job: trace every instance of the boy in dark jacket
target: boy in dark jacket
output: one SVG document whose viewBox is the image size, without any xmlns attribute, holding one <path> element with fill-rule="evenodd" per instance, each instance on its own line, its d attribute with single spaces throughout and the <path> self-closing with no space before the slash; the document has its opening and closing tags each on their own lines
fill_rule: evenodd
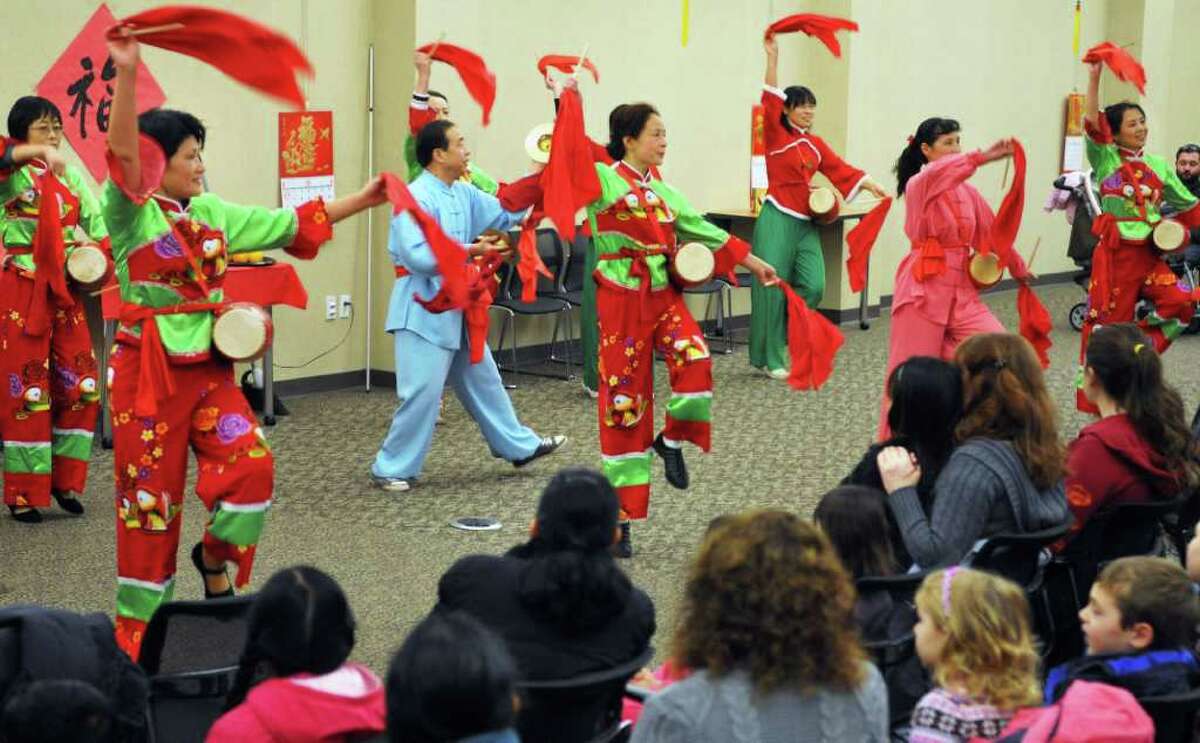
<svg viewBox="0 0 1200 743">
<path fill-rule="evenodd" d="M 1102 572 L 1092 587 L 1088 605 L 1079 613 L 1088 650 L 1085 656 L 1053 668 L 1046 679 L 1045 698 L 1047 703 L 1057 702 L 1073 680 L 1083 679 L 1125 688 L 1138 698 L 1181 693 L 1192 689 L 1200 678 L 1200 665 L 1192 649 L 1200 608 L 1187 576 L 1180 566 L 1166 559 L 1147 557 L 1128 557 L 1111 562 Z"/>
</svg>

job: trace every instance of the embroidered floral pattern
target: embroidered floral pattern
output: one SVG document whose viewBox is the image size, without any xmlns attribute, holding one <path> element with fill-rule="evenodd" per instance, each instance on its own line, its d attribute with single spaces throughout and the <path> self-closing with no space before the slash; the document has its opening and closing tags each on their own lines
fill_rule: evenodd
<svg viewBox="0 0 1200 743">
<path fill-rule="evenodd" d="M 239 438 L 255 428 L 246 418 L 236 413 L 229 413 L 219 417 L 216 427 L 217 438 L 220 442 L 227 445 L 232 443 Z"/>
</svg>

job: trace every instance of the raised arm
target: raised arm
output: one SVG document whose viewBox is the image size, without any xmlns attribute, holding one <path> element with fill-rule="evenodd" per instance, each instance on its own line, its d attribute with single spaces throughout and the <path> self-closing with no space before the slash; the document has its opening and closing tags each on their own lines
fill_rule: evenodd
<svg viewBox="0 0 1200 743">
<path fill-rule="evenodd" d="M 764 84 L 773 88 L 778 88 L 778 76 L 777 72 L 778 64 L 778 44 L 775 36 L 770 36 L 764 40 L 764 47 L 766 54 L 766 68 L 764 78 Z"/>
<path fill-rule="evenodd" d="M 1088 84 L 1085 99 L 1084 120 L 1095 129 L 1099 129 L 1099 82 L 1103 67 L 1101 62 L 1088 63 Z"/>
<path fill-rule="evenodd" d="M 131 192 L 141 191 L 141 168 L 138 144 L 138 132 L 136 98 L 136 76 L 140 53 L 139 43 L 133 38 L 127 36 L 107 42 L 109 53 L 117 69 L 117 73 L 108 132 L 108 146 L 121 167 L 125 188 Z"/>
</svg>

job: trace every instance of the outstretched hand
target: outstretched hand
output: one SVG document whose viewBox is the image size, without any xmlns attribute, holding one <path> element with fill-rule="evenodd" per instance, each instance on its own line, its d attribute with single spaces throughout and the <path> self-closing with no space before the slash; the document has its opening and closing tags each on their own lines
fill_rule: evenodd
<svg viewBox="0 0 1200 743">
<path fill-rule="evenodd" d="M 985 162 L 990 162 L 1002 159 L 1011 156 L 1014 151 L 1013 140 L 1010 138 L 1005 138 L 997 141 L 982 153 Z"/>
</svg>

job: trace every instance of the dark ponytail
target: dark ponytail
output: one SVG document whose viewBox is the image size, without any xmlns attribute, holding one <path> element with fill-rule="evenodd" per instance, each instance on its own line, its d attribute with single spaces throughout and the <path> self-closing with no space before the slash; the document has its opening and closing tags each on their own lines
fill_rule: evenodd
<svg viewBox="0 0 1200 743">
<path fill-rule="evenodd" d="M 246 642 L 234 681 L 226 701 L 227 711 L 243 702 L 252 687 L 266 678 L 291 676 L 300 673 L 322 675 L 332 672 L 345 663 L 355 644 L 355 622 L 345 595 L 335 580 L 320 570 L 309 566 L 294 566 L 275 573 L 256 596 L 249 614 Z"/>
<path fill-rule="evenodd" d="M 1086 365 L 1092 369 L 1105 392 L 1124 409 L 1139 436 L 1164 458 L 1166 469 L 1179 473 L 1182 486 L 1193 487 L 1198 480 L 1196 467 L 1191 458 L 1192 440 L 1180 394 L 1164 381 L 1161 359 L 1149 338 L 1134 324 L 1124 323 L 1099 327 L 1091 334 L 1086 353 Z"/>
<path fill-rule="evenodd" d="M 659 113 L 650 103 L 619 104 L 609 115 L 609 141 L 606 146 L 607 153 L 615 162 L 623 159 L 625 155 L 625 147 L 622 139 L 627 136 L 637 138 L 642 132 L 651 116 Z"/>
<path fill-rule="evenodd" d="M 559 626 L 569 634 L 590 631 L 603 625 L 623 612 L 632 592 L 632 585 L 610 553 L 618 520 L 619 505 L 615 491 L 603 474 L 587 469 L 573 468 L 560 471 L 547 485 L 539 503 L 537 518 L 538 533 L 530 542 L 515 548 L 510 554 L 527 560 L 518 580 L 518 598 L 532 612 Z"/>
<path fill-rule="evenodd" d="M 921 122 L 914 135 L 909 138 L 908 144 L 898 157 L 894 169 L 898 181 L 897 192 L 899 196 L 903 196 L 907 183 L 912 176 L 918 173 L 927 160 L 921 149 L 921 144 L 932 145 L 940 136 L 960 131 L 960 126 L 957 121 L 949 118 L 932 117 Z"/>
</svg>

